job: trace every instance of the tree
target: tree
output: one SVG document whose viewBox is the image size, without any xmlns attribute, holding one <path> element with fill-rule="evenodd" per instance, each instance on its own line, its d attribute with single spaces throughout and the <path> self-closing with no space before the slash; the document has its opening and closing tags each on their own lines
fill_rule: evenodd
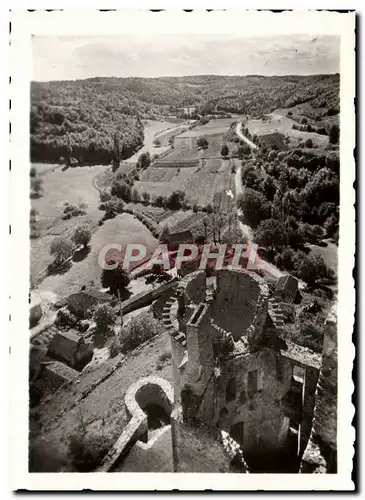
<svg viewBox="0 0 365 500">
<path fill-rule="evenodd" d="M 331 214 L 326 220 L 324 224 L 324 227 L 328 236 L 330 237 L 334 235 L 338 229 L 339 227 L 339 222 L 338 218 L 336 214 Z"/>
<path fill-rule="evenodd" d="M 77 226 L 72 236 L 72 241 L 77 245 L 83 245 L 85 249 L 86 248 L 91 238 L 91 230 L 89 225 L 85 224 Z"/>
<path fill-rule="evenodd" d="M 168 241 L 168 237 L 170 233 L 169 227 L 165 225 L 162 229 L 159 238 L 162 243 L 167 243 Z"/>
<path fill-rule="evenodd" d="M 197 147 L 203 149 L 204 149 L 208 148 L 209 144 L 208 139 L 205 137 L 199 137 L 197 141 Z"/>
<path fill-rule="evenodd" d="M 300 279 L 307 283 L 310 287 L 314 287 L 324 280 L 329 279 L 333 279 L 334 275 L 333 271 L 327 266 L 322 256 L 318 255 L 314 256 L 310 255 L 304 257 L 300 263 L 297 274 Z"/>
<path fill-rule="evenodd" d="M 135 187 L 132 191 L 132 201 L 135 203 L 139 203 L 141 200 L 140 194 L 138 190 Z"/>
<path fill-rule="evenodd" d="M 150 166 L 151 162 L 151 157 L 149 151 L 142 153 L 141 154 L 138 159 L 137 164 L 137 168 L 138 170 L 142 170 L 146 169 Z"/>
<path fill-rule="evenodd" d="M 52 240 L 50 250 L 50 254 L 55 256 L 55 263 L 59 265 L 68 259 L 73 254 L 74 248 L 72 241 L 66 238 L 57 237 Z"/>
<path fill-rule="evenodd" d="M 308 138 L 305 142 L 305 147 L 308 148 L 313 148 L 313 140 L 310 138 Z"/>
<path fill-rule="evenodd" d="M 150 195 L 147 191 L 143 191 L 142 194 L 142 198 L 144 202 L 146 205 L 150 203 Z"/>
<path fill-rule="evenodd" d="M 238 205 L 242 212 L 243 216 L 245 220 L 251 227 L 256 228 L 261 221 L 261 220 L 269 217 L 269 214 L 267 212 L 267 200 L 263 194 L 253 189 L 246 188 L 243 195 L 240 195 L 238 201 Z"/>
<path fill-rule="evenodd" d="M 121 264 L 117 263 L 116 269 L 103 269 L 101 279 L 101 281 L 103 288 L 110 288 L 111 292 L 115 294 L 119 291 L 125 291 L 130 282 L 130 278 L 128 272 L 122 268 Z M 112 265 L 116 264 L 116 260 L 110 259 L 108 262 L 109 265 Z"/>
<path fill-rule="evenodd" d="M 35 177 L 31 177 L 31 191 L 34 197 L 40 197 L 43 193 L 43 179 L 37 176 L 33 176 Z"/>
<path fill-rule="evenodd" d="M 295 251 L 291 248 L 285 248 L 284 250 L 275 257 L 275 264 L 278 268 L 283 269 L 284 269 L 290 272 L 294 270 L 295 266 Z"/>
<path fill-rule="evenodd" d="M 227 145 L 225 144 L 223 144 L 221 148 L 221 155 L 224 157 L 228 156 L 229 152 L 229 149 Z"/>
<path fill-rule="evenodd" d="M 183 204 L 185 199 L 185 194 L 183 191 L 177 190 L 179 191 L 174 191 L 169 197 L 167 201 L 167 207 L 172 210 L 179 210 Z"/>
<path fill-rule="evenodd" d="M 119 167 L 121 159 L 121 154 L 120 139 L 119 132 L 117 129 L 114 134 L 114 139 L 113 137 L 114 143 L 114 154 L 113 171 L 117 170 Z"/>
<path fill-rule="evenodd" d="M 337 144 L 339 141 L 340 131 L 338 125 L 334 124 L 333 124 L 329 132 L 329 142 L 332 144 Z"/>
<path fill-rule="evenodd" d="M 164 196 L 160 195 L 155 198 L 154 203 L 157 207 L 160 207 L 165 208 L 166 204 L 166 198 Z"/>
<path fill-rule="evenodd" d="M 259 245 L 267 248 L 272 255 L 279 250 L 286 246 L 288 241 L 288 236 L 284 225 L 281 221 L 274 219 L 268 219 L 261 221 L 255 232 L 255 240 Z"/>
<path fill-rule="evenodd" d="M 244 145 L 240 145 L 237 150 L 237 154 L 238 158 L 243 158 L 251 153 L 251 148 L 246 144 L 242 144 Z"/>
<path fill-rule="evenodd" d="M 95 307 L 93 314 L 93 319 L 95 322 L 98 329 L 106 332 L 109 331 L 111 326 L 115 323 L 116 317 L 115 313 L 112 307 L 108 304 L 100 304 Z"/>
<path fill-rule="evenodd" d="M 111 189 L 111 193 L 112 195 L 122 199 L 128 203 L 132 200 L 132 191 L 131 186 L 122 181 L 115 180 L 112 185 Z"/>
<path fill-rule="evenodd" d="M 268 175 L 265 179 L 262 184 L 262 190 L 266 197 L 269 201 L 273 201 L 276 191 L 276 186 L 274 180 L 272 176 Z"/>
<path fill-rule="evenodd" d="M 30 177 L 34 177 L 32 178 L 36 177 L 37 173 L 37 171 L 35 167 L 33 167 L 35 166 L 31 167 L 30 172 Z"/>
</svg>

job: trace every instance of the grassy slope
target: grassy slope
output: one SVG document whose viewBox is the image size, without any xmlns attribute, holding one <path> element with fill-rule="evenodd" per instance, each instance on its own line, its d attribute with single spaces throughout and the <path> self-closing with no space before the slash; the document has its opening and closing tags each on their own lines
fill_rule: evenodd
<svg viewBox="0 0 365 500">
<path fill-rule="evenodd" d="M 129 386 L 140 378 L 155 374 L 171 382 L 172 378 L 170 359 L 161 364 L 159 356 L 170 349 L 170 342 L 167 334 L 163 333 L 130 354 L 122 365 L 105 381 L 99 385 L 73 409 L 69 409 L 74 403 L 78 395 L 107 372 L 113 366 L 117 363 L 121 355 L 108 361 L 94 371 L 81 375 L 79 383 L 75 383 L 61 390 L 45 405 L 40 406 L 35 410 L 38 416 L 37 424 L 33 428 L 33 435 L 36 441 L 41 442 L 45 448 L 54 447 L 62 453 L 67 453 L 68 435 L 79 421 L 79 414 L 83 414 L 88 427 L 101 425 L 101 419 L 104 419 L 103 431 L 117 439 L 128 421 L 124 403 L 124 397 Z M 158 371 L 156 366 L 162 366 Z M 64 414 L 60 416 L 63 410 Z"/>
</svg>

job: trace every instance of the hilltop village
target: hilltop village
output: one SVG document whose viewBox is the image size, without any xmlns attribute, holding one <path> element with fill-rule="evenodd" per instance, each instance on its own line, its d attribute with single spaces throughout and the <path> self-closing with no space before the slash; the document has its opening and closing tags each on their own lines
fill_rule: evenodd
<svg viewBox="0 0 365 500">
<path fill-rule="evenodd" d="M 334 473 L 337 468 L 337 251 L 339 228 L 339 75 L 321 75 L 314 77 L 192 77 L 169 79 L 96 79 L 32 84 L 30 198 L 30 254 L 29 467 L 30 472 L 231 472 Z M 153 261 L 154 251 L 163 244 L 169 265 L 165 267 Z M 178 265 L 183 245 L 195 248 L 197 253 Z M 236 245 L 242 245 L 242 255 L 233 266 L 232 256 Z M 206 247 L 211 253 L 202 269 L 200 256 Z M 130 244 L 141 248 L 139 258 L 127 251 Z"/>
</svg>

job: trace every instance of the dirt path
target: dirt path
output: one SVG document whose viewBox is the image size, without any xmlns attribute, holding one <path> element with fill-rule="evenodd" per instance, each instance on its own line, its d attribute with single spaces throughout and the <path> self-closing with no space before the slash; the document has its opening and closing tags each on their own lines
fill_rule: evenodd
<svg viewBox="0 0 365 500">
<path fill-rule="evenodd" d="M 261 259 L 256 258 L 255 263 L 258 268 L 262 269 L 272 276 L 278 278 L 286 274 L 280 270 L 272 264 L 260 258 Z M 250 226 L 243 224 L 240 219 L 243 214 L 241 209 L 237 208 L 238 221 L 239 227 L 241 231 L 244 238 L 248 240 L 249 244 L 254 244 L 253 237 L 253 232 Z M 245 188 L 242 184 L 241 171 L 242 173 L 242 166 L 240 165 L 236 171 L 235 178 L 234 177 L 235 183 L 236 201 L 240 195 L 244 196 Z"/>
<path fill-rule="evenodd" d="M 258 149 L 258 146 L 245 136 L 243 135 L 242 130 L 242 122 L 238 122 L 236 126 L 236 133 L 240 139 L 247 143 L 252 149 Z"/>
<path fill-rule="evenodd" d="M 167 121 L 161 122 L 149 120 L 148 125 L 145 126 L 144 131 L 144 143 L 143 147 L 132 156 L 124 161 L 127 163 L 136 163 L 141 153 L 149 152 L 152 156 L 155 154 L 160 154 L 170 148 L 168 147 L 155 147 L 153 143 L 155 139 L 158 134 L 168 130 L 178 129 L 182 124 L 177 125 Z"/>
</svg>

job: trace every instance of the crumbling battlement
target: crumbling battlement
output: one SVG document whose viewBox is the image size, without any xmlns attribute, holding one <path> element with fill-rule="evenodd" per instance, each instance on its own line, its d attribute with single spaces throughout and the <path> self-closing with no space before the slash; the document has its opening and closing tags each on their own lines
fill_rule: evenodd
<svg viewBox="0 0 365 500">
<path fill-rule="evenodd" d="M 250 343 L 253 344 L 260 342 L 264 325 L 266 320 L 269 296 L 269 289 L 265 281 L 260 277 L 254 273 L 243 271 L 227 269 L 217 270 L 217 289 L 214 300 L 212 303 L 212 316 L 217 324 L 227 331 L 232 333 L 234 340 L 237 341 L 242 337 L 247 337 Z"/>
<path fill-rule="evenodd" d="M 207 288 L 205 272 L 197 271 L 184 277 L 179 283 L 175 296 L 167 301 L 164 311 L 164 323 L 170 330 L 175 403 L 181 403 L 184 417 L 189 422 L 201 422 L 229 433 L 240 445 L 244 452 L 259 457 L 274 453 L 285 453 L 290 440 L 289 464 L 293 461 L 299 465 L 299 459 L 308 441 L 312 423 L 315 389 L 322 358 L 309 350 L 293 344 L 285 343 L 278 335 L 284 318 L 276 301 L 269 301 L 269 289 L 264 279 L 254 273 L 229 269 L 217 270 L 215 286 L 213 280 Z"/>
</svg>

